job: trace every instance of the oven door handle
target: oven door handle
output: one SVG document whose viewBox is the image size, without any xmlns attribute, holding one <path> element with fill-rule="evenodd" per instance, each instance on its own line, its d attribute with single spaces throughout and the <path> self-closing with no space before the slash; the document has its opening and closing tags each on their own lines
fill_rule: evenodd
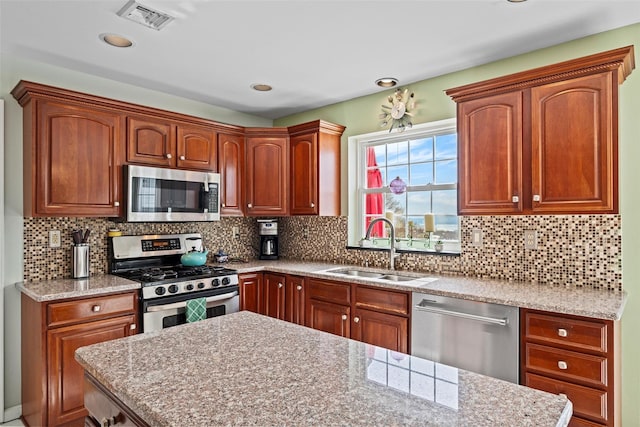
<svg viewBox="0 0 640 427">
<path fill-rule="evenodd" d="M 152 306 L 148 307 L 146 311 L 149 312 L 157 312 L 171 309 L 180 308 L 186 307 L 186 301 L 162 305 Z M 238 295 L 238 291 L 233 292 L 224 294 L 210 297 L 206 298 L 207 303 L 225 300 L 233 298 Z"/>
</svg>

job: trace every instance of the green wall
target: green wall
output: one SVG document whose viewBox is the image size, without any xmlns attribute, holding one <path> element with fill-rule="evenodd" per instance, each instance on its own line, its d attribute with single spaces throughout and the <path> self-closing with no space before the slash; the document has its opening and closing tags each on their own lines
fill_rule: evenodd
<svg viewBox="0 0 640 427">
<path fill-rule="evenodd" d="M 619 118 L 620 168 L 620 198 L 622 219 L 623 265 L 623 287 L 629 295 L 622 321 L 622 385 L 623 425 L 631 427 L 640 426 L 640 406 L 637 401 L 640 394 L 640 313 L 640 263 L 637 258 L 640 253 L 640 203 L 640 168 L 636 165 L 640 158 L 640 71 L 636 70 L 620 88 Z M 414 123 L 420 123 L 455 117 L 455 105 L 444 92 L 448 88 L 550 64 L 628 45 L 636 45 L 640 50 L 640 23 L 630 26 L 465 70 L 402 86 L 407 87 L 416 93 L 419 110 Z M 347 214 L 348 199 L 347 190 L 347 163 L 356 159 L 348 157 L 347 137 L 381 130 L 377 116 L 387 97 L 393 90 L 382 92 L 275 120 L 273 125 L 286 126 L 311 120 L 322 119 L 347 126 L 342 145 L 342 198 L 343 214 Z"/>
</svg>

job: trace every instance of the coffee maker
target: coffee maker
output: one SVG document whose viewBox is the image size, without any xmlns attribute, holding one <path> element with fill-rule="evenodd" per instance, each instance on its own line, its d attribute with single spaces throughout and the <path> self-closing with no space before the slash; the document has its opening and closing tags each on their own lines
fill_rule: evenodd
<svg viewBox="0 0 640 427">
<path fill-rule="evenodd" d="M 264 260 L 274 260 L 278 259 L 278 227 L 276 219 L 258 219 L 260 242 L 260 248 L 259 259 Z"/>
</svg>

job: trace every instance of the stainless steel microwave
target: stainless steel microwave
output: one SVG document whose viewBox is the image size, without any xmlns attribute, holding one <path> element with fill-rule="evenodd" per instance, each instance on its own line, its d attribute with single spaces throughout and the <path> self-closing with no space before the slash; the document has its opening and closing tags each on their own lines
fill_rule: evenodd
<svg viewBox="0 0 640 427">
<path fill-rule="evenodd" d="M 198 221 L 215 221 L 220 219 L 220 174 L 214 173 L 131 165 L 125 165 L 125 172 L 126 220 L 130 222 L 175 222 Z"/>
</svg>

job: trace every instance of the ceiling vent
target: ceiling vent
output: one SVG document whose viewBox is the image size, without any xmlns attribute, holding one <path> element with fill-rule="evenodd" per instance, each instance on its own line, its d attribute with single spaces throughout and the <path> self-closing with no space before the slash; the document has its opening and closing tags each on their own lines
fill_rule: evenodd
<svg viewBox="0 0 640 427">
<path fill-rule="evenodd" d="M 175 18 L 165 13 L 140 4 L 134 0 L 130 0 L 117 14 L 118 15 L 150 28 L 157 30 L 164 28 L 169 23 L 175 19 Z"/>
</svg>

